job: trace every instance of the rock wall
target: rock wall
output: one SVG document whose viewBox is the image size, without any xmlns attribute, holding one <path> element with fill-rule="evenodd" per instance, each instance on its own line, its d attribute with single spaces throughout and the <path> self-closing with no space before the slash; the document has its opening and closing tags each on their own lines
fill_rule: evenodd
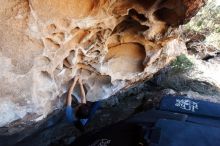
<svg viewBox="0 0 220 146">
<path fill-rule="evenodd" d="M 136 83 L 149 78 L 159 70 L 165 66 L 174 58 L 186 50 L 185 45 L 178 37 L 178 32 L 175 27 L 189 20 L 199 9 L 204 4 L 203 0 L 111 0 L 6 0 L 0 0 L 0 86 L 0 127 L 17 119 L 38 120 L 45 117 L 50 112 L 57 108 L 61 108 L 64 103 L 63 94 L 67 91 L 69 82 L 78 73 L 82 78 L 87 92 L 86 96 L 88 100 L 93 101 L 107 98 L 121 89 L 128 87 Z"/>
</svg>

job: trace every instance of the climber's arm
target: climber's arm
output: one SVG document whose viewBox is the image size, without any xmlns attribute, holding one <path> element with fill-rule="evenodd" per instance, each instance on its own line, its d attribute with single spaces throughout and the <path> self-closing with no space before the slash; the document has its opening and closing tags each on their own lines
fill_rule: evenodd
<svg viewBox="0 0 220 146">
<path fill-rule="evenodd" d="M 79 78 L 79 81 L 81 93 L 81 103 L 87 104 L 86 103 L 86 99 L 85 92 L 82 82 L 81 78 Z"/>
<path fill-rule="evenodd" d="M 73 83 L 72 84 L 69 89 L 67 99 L 67 106 L 71 106 L 72 99 L 72 95 L 71 95 L 75 86 L 77 81 L 78 81 L 79 77 L 80 76 L 76 76 L 74 79 Z"/>
</svg>

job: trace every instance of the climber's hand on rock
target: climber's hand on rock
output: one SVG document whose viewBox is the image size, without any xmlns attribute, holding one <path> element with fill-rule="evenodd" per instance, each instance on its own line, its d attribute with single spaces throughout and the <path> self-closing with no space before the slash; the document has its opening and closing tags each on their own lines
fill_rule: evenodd
<svg viewBox="0 0 220 146">
<path fill-rule="evenodd" d="M 82 80 L 79 76 L 79 80 L 78 78 L 79 83 L 82 83 Z"/>
<path fill-rule="evenodd" d="M 76 75 L 74 80 L 79 80 L 80 79 L 79 75 Z"/>
</svg>

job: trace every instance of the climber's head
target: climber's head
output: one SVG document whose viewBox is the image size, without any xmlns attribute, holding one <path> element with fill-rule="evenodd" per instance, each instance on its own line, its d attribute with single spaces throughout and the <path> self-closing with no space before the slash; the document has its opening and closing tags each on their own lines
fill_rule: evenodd
<svg viewBox="0 0 220 146">
<path fill-rule="evenodd" d="M 80 104 L 76 113 L 76 117 L 81 118 L 79 119 L 84 119 L 88 118 L 90 109 L 90 106 L 87 104 Z"/>
</svg>

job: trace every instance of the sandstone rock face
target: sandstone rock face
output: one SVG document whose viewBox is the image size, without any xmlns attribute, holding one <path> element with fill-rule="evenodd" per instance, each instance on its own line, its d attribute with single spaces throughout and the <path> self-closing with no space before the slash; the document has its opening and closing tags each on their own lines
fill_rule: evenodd
<svg viewBox="0 0 220 146">
<path fill-rule="evenodd" d="M 67 91 L 69 82 L 78 73 L 82 78 L 87 92 L 86 96 L 89 101 L 94 101 L 107 98 L 121 89 L 141 81 L 149 78 L 160 69 L 166 65 L 176 56 L 185 51 L 185 44 L 177 37 L 175 27 L 187 20 L 204 4 L 203 0 L 111 0 L 4 0 L 0 0 L 0 83 L 0 126 L 1 126 L 21 118 L 31 120 L 45 116 L 56 108 L 61 108 L 64 100 L 61 96 Z"/>
</svg>

